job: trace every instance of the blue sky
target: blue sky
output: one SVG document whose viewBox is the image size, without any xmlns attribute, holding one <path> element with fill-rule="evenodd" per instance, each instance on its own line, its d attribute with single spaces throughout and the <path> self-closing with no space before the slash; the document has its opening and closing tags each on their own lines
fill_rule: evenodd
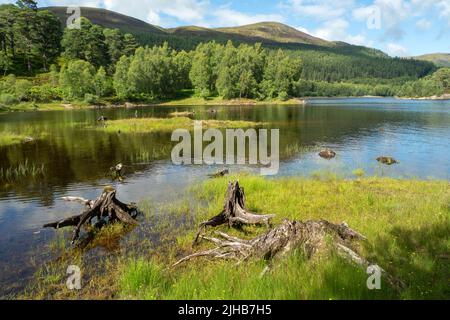
<svg viewBox="0 0 450 320">
<path fill-rule="evenodd" d="M 196 25 L 208 27 L 234 26 L 263 21 L 276 21 L 284 23 L 311 34 L 328 40 L 341 41 L 378 48 L 394 56 L 407 56 L 439 52 L 450 53 L 450 0 L 245 0 L 237 1 L 221 0 L 77 0 L 38 0 L 39 6 L 56 5 L 70 5 L 100 7 L 126 14 L 163 27 L 174 27 L 182 25 Z M 0 0 L 2 3 L 15 1 Z"/>
</svg>

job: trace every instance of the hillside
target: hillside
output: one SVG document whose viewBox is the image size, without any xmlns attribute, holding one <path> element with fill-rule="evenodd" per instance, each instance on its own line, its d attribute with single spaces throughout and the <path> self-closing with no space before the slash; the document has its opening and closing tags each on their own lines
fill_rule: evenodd
<svg viewBox="0 0 450 320">
<path fill-rule="evenodd" d="M 420 56 L 414 57 L 415 59 L 432 62 L 438 66 L 441 67 L 450 67 L 450 54 L 448 53 L 436 53 L 434 54 L 428 54 Z"/>
<path fill-rule="evenodd" d="M 274 22 L 263 22 L 239 27 L 220 28 L 214 29 L 224 33 L 258 38 L 283 43 L 296 43 L 309 44 L 329 47 L 335 45 L 332 43 L 315 37 L 283 24 Z"/>
<path fill-rule="evenodd" d="M 104 9 L 82 7 L 81 12 L 82 16 L 88 19 L 95 24 L 97 24 L 107 28 L 116 28 L 126 32 L 136 34 L 145 33 L 164 34 L 165 32 L 162 28 L 152 25 L 138 19 L 115 12 Z M 61 21 L 64 25 L 68 17 L 67 11 L 67 7 L 47 7 L 42 9 L 48 10 L 55 14 Z"/>
<path fill-rule="evenodd" d="M 107 10 L 95 8 L 82 7 L 81 12 L 84 17 L 96 24 L 109 28 L 116 28 L 128 33 L 132 33 L 141 45 L 148 46 L 160 45 L 167 41 L 173 49 L 190 51 L 194 49 L 201 43 L 214 41 L 220 44 L 224 44 L 231 39 L 235 45 L 261 43 L 265 48 L 272 49 L 281 48 L 302 58 L 302 78 L 310 80 L 331 82 L 348 80 L 357 81 L 368 78 L 377 79 L 417 79 L 429 74 L 435 67 L 432 63 L 409 59 L 394 59 L 379 50 L 362 46 L 358 46 L 339 41 L 331 42 L 315 37 L 283 24 L 274 22 L 262 22 L 238 27 L 216 28 L 207 28 L 195 26 L 185 26 L 167 29 L 149 24 L 143 21 Z M 63 24 L 67 20 L 66 7 L 50 7 L 42 9 L 47 9 L 57 15 Z"/>
<path fill-rule="evenodd" d="M 199 43 L 213 40 L 217 42 L 224 43 L 229 40 L 239 43 L 251 43 L 260 42 L 267 46 L 280 47 L 291 49 L 329 50 L 353 53 L 362 53 L 365 55 L 383 56 L 384 54 L 380 51 L 368 48 L 356 46 L 344 43 L 336 43 L 317 38 L 296 29 L 280 23 L 272 22 L 263 22 L 244 26 L 212 29 L 195 26 L 186 26 L 167 29 L 149 24 L 138 19 L 107 10 L 97 8 L 81 7 L 82 16 L 88 19 L 94 23 L 109 28 L 117 28 L 125 32 L 132 33 L 142 44 L 147 45 L 160 44 L 165 41 L 168 41 L 172 47 L 179 49 L 192 49 Z M 48 7 L 43 9 L 49 10 L 59 17 L 63 24 L 67 20 L 66 7 Z"/>
</svg>

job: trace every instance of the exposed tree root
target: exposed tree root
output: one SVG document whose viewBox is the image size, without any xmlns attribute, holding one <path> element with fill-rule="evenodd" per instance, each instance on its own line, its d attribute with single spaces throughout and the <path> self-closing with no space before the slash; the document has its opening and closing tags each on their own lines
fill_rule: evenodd
<svg viewBox="0 0 450 320">
<path fill-rule="evenodd" d="M 203 257 L 211 259 L 223 259 L 234 260 L 240 263 L 252 258 L 263 259 L 272 262 L 276 259 L 281 258 L 296 250 L 302 251 L 309 260 L 317 253 L 330 249 L 336 252 L 344 258 L 364 268 L 374 266 L 381 272 L 392 286 L 399 288 L 405 286 L 402 282 L 388 274 L 381 268 L 362 257 L 351 247 L 355 242 L 367 239 L 363 235 L 352 229 L 346 223 L 340 224 L 334 224 L 324 220 L 303 222 L 285 220 L 282 224 L 260 236 L 250 240 L 245 240 L 220 232 L 215 232 L 216 236 L 207 236 L 201 235 L 202 228 L 209 226 L 217 226 L 227 223 L 241 222 L 246 223 L 258 223 L 265 222 L 274 217 L 273 215 L 259 216 L 248 213 L 244 208 L 245 198 L 244 193 L 237 182 L 229 184 L 224 210 L 217 216 L 208 221 L 201 224 L 200 229 L 197 235 L 196 242 L 204 239 L 215 244 L 214 248 L 192 254 L 176 262 L 173 267 L 196 258 Z M 263 275 L 269 271 L 270 266 L 263 271 Z"/>
<path fill-rule="evenodd" d="M 62 199 L 69 201 L 73 201 L 81 203 L 86 206 L 86 210 L 81 214 L 56 222 L 44 225 L 44 228 L 53 228 L 58 229 L 70 226 L 75 227 L 73 232 L 72 243 L 74 243 L 79 237 L 81 229 L 84 225 L 92 224 L 95 217 L 96 219 L 95 226 L 99 227 L 111 222 L 120 221 L 127 224 L 135 224 L 137 223 L 135 219 L 138 214 L 137 207 L 133 204 L 128 205 L 121 202 L 116 198 L 116 190 L 108 186 L 97 200 L 93 201 L 77 197 L 68 197 Z"/>
<path fill-rule="evenodd" d="M 240 187 L 238 181 L 233 183 L 229 182 L 223 211 L 219 214 L 211 219 L 200 224 L 199 229 L 194 244 L 197 243 L 203 231 L 208 227 L 216 227 L 227 223 L 230 227 L 236 224 L 249 224 L 253 225 L 262 224 L 270 225 L 270 220 L 276 216 L 272 214 L 266 215 L 257 215 L 246 210 L 244 189 Z"/>
</svg>

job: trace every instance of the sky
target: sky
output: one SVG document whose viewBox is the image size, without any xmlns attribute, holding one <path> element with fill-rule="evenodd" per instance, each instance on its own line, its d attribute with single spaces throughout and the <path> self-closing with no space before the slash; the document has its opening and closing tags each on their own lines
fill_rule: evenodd
<svg viewBox="0 0 450 320">
<path fill-rule="evenodd" d="M 60 6 L 72 5 L 104 8 L 125 14 L 165 28 L 189 25 L 211 27 L 236 26 L 265 21 L 281 22 L 323 39 L 334 41 L 344 41 L 352 44 L 368 46 L 383 50 L 392 56 L 412 56 L 430 53 L 450 53 L 450 0 L 243 0 L 237 1 L 227 0 L 79 0 L 38 0 L 39 7 L 54 5 Z M 0 0 L 0 3 L 10 3 L 15 1 Z"/>
</svg>

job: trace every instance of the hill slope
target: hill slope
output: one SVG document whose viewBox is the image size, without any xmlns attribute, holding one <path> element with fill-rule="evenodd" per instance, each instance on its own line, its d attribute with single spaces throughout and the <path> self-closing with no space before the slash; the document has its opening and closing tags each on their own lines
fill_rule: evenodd
<svg viewBox="0 0 450 320">
<path fill-rule="evenodd" d="M 333 43 L 315 37 L 283 24 L 275 22 L 263 22 L 239 27 L 220 28 L 214 29 L 224 33 L 241 35 L 259 38 L 282 43 L 299 43 L 326 46 L 333 46 Z"/>
<path fill-rule="evenodd" d="M 450 67 L 450 54 L 448 53 L 436 53 L 434 54 L 428 54 L 420 56 L 414 57 L 415 59 L 432 62 L 438 66 L 441 67 Z"/>
<path fill-rule="evenodd" d="M 165 32 L 162 28 L 152 25 L 138 19 L 115 12 L 104 9 L 96 8 L 81 7 L 81 15 L 91 21 L 92 23 L 100 25 L 107 28 L 116 28 L 128 33 L 147 33 L 164 34 Z M 63 24 L 64 24 L 68 17 L 67 11 L 67 7 L 58 7 L 47 7 L 41 9 L 49 10 L 59 18 Z"/>
<path fill-rule="evenodd" d="M 264 22 L 237 27 L 221 28 L 212 29 L 194 26 L 189 26 L 167 29 L 152 25 L 140 20 L 110 11 L 102 9 L 82 7 L 81 11 L 82 15 L 94 23 L 109 28 L 116 28 L 134 35 L 141 45 L 160 45 L 167 41 L 172 48 L 179 50 L 191 50 L 201 43 L 213 41 L 224 44 L 230 39 L 236 45 L 243 43 L 249 44 L 262 43 L 264 47 L 271 49 L 283 48 L 300 56 L 303 61 L 302 75 L 304 79 L 315 80 L 324 80 L 328 82 L 370 78 L 395 78 L 414 79 L 422 77 L 433 71 L 435 67 L 432 63 L 410 59 L 393 59 L 381 51 L 376 49 L 348 44 L 343 42 L 332 42 L 317 38 L 281 23 L 271 22 Z M 43 7 L 60 17 L 62 24 L 67 20 L 66 7 Z"/>
<path fill-rule="evenodd" d="M 104 9 L 97 8 L 81 7 L 81 15 L 94 23 L 109 28 L 117 28 L 125 32 L 133 33 L 136 37 L 144 42 L 148 42 L 155 41 L 155 39 L 180 40 L 190 37 L 196 42 L 201 42 L 214 40 L 222 42 L 229 40 L 248 43 L 260 42 L 270 44 L 306 44 L 318 46 L 331 47 L 335 46 L 334 42 L 329 42 L 315 37 L 283 24 L 274 22 L 263 22 L 239 27 L 221 28 L 211 29 L 194 26 L 189 26 L 167 29 L 147 23 L 138 19 Z M 66 7 L 60 7 L 54 6 L 41 9 L 49 10 L 59 17 L 63 25 L 68 16 Z"/>
</svg>

